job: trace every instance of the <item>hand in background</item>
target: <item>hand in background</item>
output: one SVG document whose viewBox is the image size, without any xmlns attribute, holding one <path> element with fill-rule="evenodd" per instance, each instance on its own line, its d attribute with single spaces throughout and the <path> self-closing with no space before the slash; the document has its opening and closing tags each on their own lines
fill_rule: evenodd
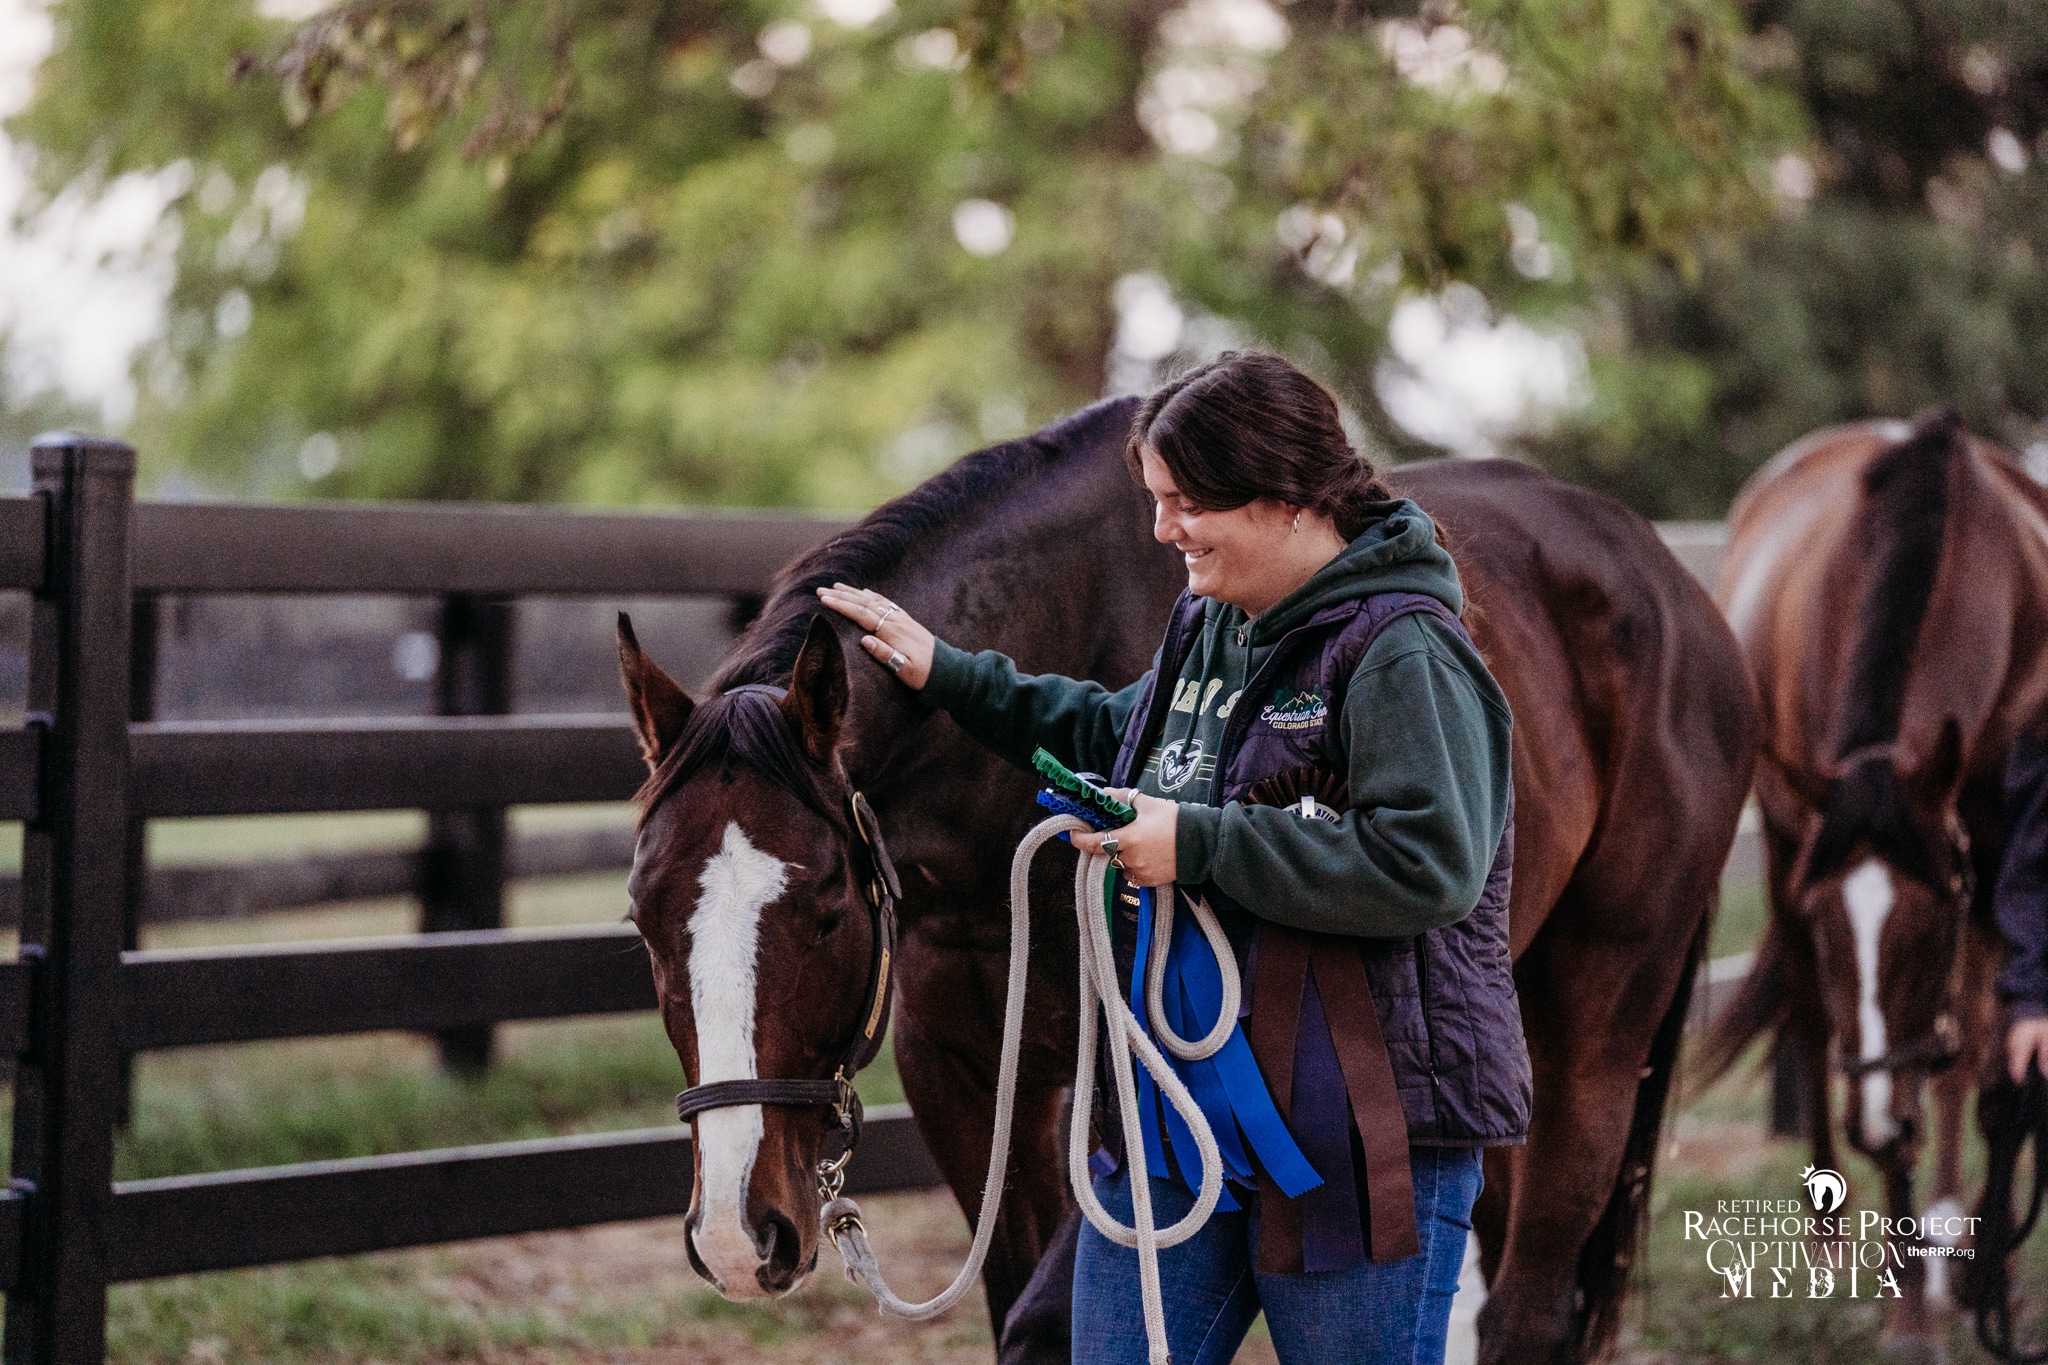
<svg viewBox="0 0 2048 1365">
<path fill-rule="evenodd" d="M 2048 1016 L 2018 1020 L 2013 1023 L 2007 1035 L 2007 1058 L 2010 1077 L 2016 1085 L 2024 1081 L 2030 1060 L 2037 1061 L 2044 1075 L 2048 1077 Z"/>
</svg>

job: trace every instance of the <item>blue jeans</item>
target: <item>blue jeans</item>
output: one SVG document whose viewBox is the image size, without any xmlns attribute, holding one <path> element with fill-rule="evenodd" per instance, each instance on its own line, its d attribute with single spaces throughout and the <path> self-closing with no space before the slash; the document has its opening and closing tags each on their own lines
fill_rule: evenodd
<svg viewBox="0 0 2048 1365">
<path fill-rule="evenodd" d="M 1421 1253 L 1399 1261 L 1339 1271 L 1277 1276 L 1255 1272 L 1258 1226 L 1255 1208 L 1215 1214 L 1192 1239 L 1160 1253 L 1160 1268 L 1170 1352 L 1174 1365 L 1228 1365 L 1262 1307 L 1281 1365 L 1440 1365 L 1475 1202 L 1483 1184 L 1479 1150 L 1415 1146 L 1410 1158 Z M 1136 1251 L 1117 1246 L 1083 1220 L 1077 1252 L 1073 1288 L 1073 1359 L 1076 1365 L 1144 1365 L 1148 1355 Z M 1164 1228 L 1184 1216 L 1194 1199 L 1179 1181 L 1154 1177 L 1151 1186 L 1156 1225 Z M 1127 1167 L 1093 1182 L 1099 1202 L 1128 1226 L 1133 1218 Z"/>
</svg>

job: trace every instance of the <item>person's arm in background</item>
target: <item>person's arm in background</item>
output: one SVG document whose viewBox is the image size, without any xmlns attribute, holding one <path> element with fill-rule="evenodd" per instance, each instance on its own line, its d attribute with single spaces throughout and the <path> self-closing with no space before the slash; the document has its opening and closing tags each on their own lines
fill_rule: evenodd
<svg viewBox="0 0 2048 1365">
<path fill-rule="evenodd" d="M 1994 897 L 1994 914 L 2005 945 L 2005 961 L 1996 981 L 1996 991 L 2011 1021 L 2007 1036 L 2008 1073 L 2016 1084 L 2023 1080 L 2032 1061 L 2048 1076 L 2048 732 L 2020 736 L 2008 758 L 2005 783 L 2006 846 Z"/>
</svg>

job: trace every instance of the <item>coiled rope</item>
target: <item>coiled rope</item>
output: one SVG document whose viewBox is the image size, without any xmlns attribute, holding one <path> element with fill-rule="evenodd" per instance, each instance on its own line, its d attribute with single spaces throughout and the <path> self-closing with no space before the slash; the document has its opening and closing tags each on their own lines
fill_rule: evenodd
<svg viewBox="0 0 2048 1365">
<path fill-rule="evenodd" d="M 1207 1221 L 1222 1192 L 1222 1167 L 1214 1134 L 1192 1095 L 1123 999 L 1117 984 L 1106 909 L 1111 864 L 1101 856 L 1083 855 L 1077 865 L 1075 881 L 1081 1003 L 1075 1086 L 1068 1145 L 1069 1180 L 1085 1216 L 1106 1238 L 1139 1253 L 1143 1307 L 1151 1365 L 1170 1365 L 1157 1253 L 1191 1238 Z M 917 1321 L 930 1320 L 956 1305 L 976 1281 L 992 1241 L 1010 1153 L 1029 955 L 1029 871 L 1037 852 L 1054 837 L 1070 831 L 1093 832 L 1083 820 L 1064 814 L 1045 820 L 1030 831 L 1016 850 L 1011 873 L 1011 946 L 990 1164 L 975 1233 L 966 1261 L 952 1284 L 929 1301 L 909 1304 L 891 1290 L 883 1276 L 854 1199 L 842 1196 L 829 1199 L 820 1214 L 822 1228 L 839 1249 L 849 1278 L 865 1286 L 886 1315 Z M 1137 1099 L 1133 1054 L 1193 1134 L 1203 1175 L 1194 1205 L 1182 1219 L 1162 1231 L 1155 1226 Z M 1146 976 L 1146 1004 L 1153 1031 L 1174 1055 L 1193 1062 L 1221 1050 L 1236 1027 L 1242 985 L 1228 940 L 1204 900 L 1191 901 L 1193 912 L 1216 959 L 1224 987 L 1218 1021 L 1204 1039 L 1190 1044 L 1166 1025 L 1161 999 L 1174 911 L 1174 887 L 1154 892 L 1155 925 Z M 1089 1168 L 1098 1014 L 1107 1021 L 1110 1059 L 1124 1129 L 1135 1225 L 1122 1225 L 1094 1196 Z"/>
</svg>

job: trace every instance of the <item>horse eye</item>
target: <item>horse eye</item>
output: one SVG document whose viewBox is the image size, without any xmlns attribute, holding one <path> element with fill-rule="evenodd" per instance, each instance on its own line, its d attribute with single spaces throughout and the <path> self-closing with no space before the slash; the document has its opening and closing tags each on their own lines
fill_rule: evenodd
<svg viewBox="0 0 2048 1365">
<path fill-rule="evenodd" d="M 837 930 L 843 918 L 841 914 L 833 914 L 819 920 L 815 930 L 813 944 L 820 944 Z"/>
</svg>

